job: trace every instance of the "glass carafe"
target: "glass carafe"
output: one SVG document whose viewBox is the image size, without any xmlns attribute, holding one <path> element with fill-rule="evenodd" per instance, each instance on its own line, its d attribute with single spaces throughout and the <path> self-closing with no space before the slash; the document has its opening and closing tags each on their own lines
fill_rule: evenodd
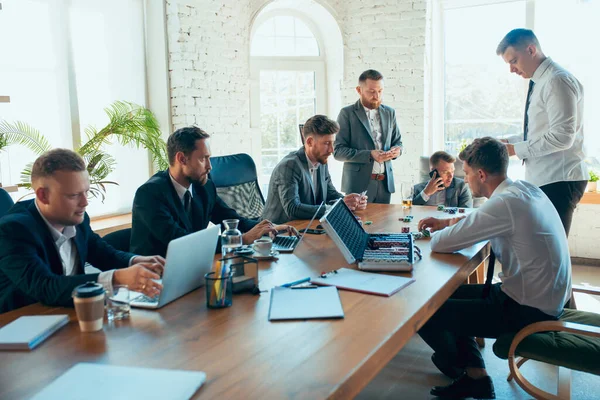
<svg viewBox="0 0 600 400">
<path fill-rule="evenodd" d="M 242 246 L 242 235 L 241 231 L 237 228 L 239 223 L 239 219 L 229 219 L 223 221 L 225 229 L 221 236 L 222 254 L 223 258 L 235 256 L 235 252 L 238 248 Z"/>
</svg>

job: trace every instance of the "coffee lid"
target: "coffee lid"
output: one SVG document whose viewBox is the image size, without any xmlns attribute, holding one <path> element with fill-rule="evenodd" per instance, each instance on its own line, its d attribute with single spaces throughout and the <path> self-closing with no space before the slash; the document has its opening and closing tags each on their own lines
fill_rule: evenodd
<svg viewBox="0 0 600 400">
<path fill-rule="evenodd" d="M 105 291 L 103 286 L 95 282 L 90 281 L 82 285 L 76 287 L 74 291 L 74 295 L 80 298 L 88 298 L 97 296 L 103 294 Z"/>
</svg>

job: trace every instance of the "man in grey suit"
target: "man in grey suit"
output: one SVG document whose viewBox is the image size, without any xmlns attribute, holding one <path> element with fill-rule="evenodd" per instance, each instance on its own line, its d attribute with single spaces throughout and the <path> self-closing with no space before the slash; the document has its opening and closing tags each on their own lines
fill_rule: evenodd
<svg viewBox="0 0 600 400">
<path fill-rule="evenodd" d="M 470 191 L 464 180 L 454 177 L 456 158 L 444 151 L 437 151 L 430 158 L 431 178 L 429 181 L 420 183 L 414 186 L 414 190 L 413 205 L 427 205 L 432 206 L 441 204 L 450 207 L 473 207 L 473 199 Z"/>
<path fill-rule="evenodd" d="M 303 128 L 304 146 L 298 150 L 289 154 L 282 159 L 275 168 L 271 176 L 266 204 L 263 217 L 277 224 L 298 219 L 311 219 L 322 202 L 328 205 L 319 210 L 317 217 L 321 217 L 326 211 L 329 205 L 341 197 L 351 210 L 358 210 L 366 208 L 367 198 L 358 194 L 351 194 L 344 196 L 336 190 L 332 183 L 327 164 L 327 160 L 333 152 L 333 144 L 340 125 L 323 115 L 316 115 L 306 121 Z"/>
<path fill-rule="evenodd" d="M 344 107 L 340 112 L 338 119 L 340 131 L 336 138 L 334 153 L 335 160 L 344 161 L 342 180 L 342 191 L 347 193 L 367 191 L 369 202 L 389 204 L 391 195 L 395 190 L 391 160 L 396 159 L 402 152 L 402 143 L 394 109 L 382 104 L 383 84 L 383 75 L 376 70 L 367 70 L 360 75 L 359 84 L 356 89 L 360 97 L 355 104 Z"/>
</svg>

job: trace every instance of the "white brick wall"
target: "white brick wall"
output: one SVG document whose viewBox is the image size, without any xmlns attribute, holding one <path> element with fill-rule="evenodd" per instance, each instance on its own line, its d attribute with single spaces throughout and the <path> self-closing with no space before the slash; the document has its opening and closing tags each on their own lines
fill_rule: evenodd
<svg viewBox="0 0 600 400">
<path fill-rule="evenodd" d="M 579 204 L 575 212 L 569 237 L 569 245 L 571 256 L 576 257 L 600 259 L 600 247 L 598 243 L 600 238 L 600 205 L 588 204 Z"/>
</svg>

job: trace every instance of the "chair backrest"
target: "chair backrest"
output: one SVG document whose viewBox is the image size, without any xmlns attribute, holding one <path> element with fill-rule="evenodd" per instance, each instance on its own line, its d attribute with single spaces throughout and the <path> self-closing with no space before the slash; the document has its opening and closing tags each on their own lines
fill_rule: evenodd
<svg viewBox="0 0 600 400">
<path fill-rule="evenodd" d="M 0 217 L 4 216 L 8 211 L 14 204 L 14 202 L 8 192 L 2 188 L 0 188 Z"/>
<path fill-rule="evenodd" d="M 131 233 L 131 228 L 127 228 L 112 232 L 104 236 L 103 239 L 109 244 L 117 250 L 129 252 L 130 247 Z"/>
<path fill-rule="evenodd" d="M 304 137 L 303 132 L 304 124 L 300 124 L 298 126 L 299 128 L 299 132 L 301 140 L 302 145 L 304 145 Z"/>
<path fill-rule="evenodd" d="M 419 177 L 419 182 L 424 182 L 430 179 L 429 175 L 430 169 L 429 161 L 429 157 L 425 156 L 420 156 Z M 464 179 L 464 174 L 462 161 L 457 158 L 454 164 L 455 166 L 455 172 L 454 176 L 458 178 Z M 485 201 L 485 198 L 477 198 L 473 197 L 473 207 L 476 208 L 480 207 Z"/>
<path fill-rule="evenodd" d="M 234 155 L 211 157 L 212 171 L 211 169 L 210 177 L 216 187 L 219 197 L 229 206 L 235 210 L 243 217 L 254 219 L 260 218 L 264 210 L 265 200 L 258 184 L 256 166 L 251 157 L 247 154 L 234 154 Z"/>
</svg>

